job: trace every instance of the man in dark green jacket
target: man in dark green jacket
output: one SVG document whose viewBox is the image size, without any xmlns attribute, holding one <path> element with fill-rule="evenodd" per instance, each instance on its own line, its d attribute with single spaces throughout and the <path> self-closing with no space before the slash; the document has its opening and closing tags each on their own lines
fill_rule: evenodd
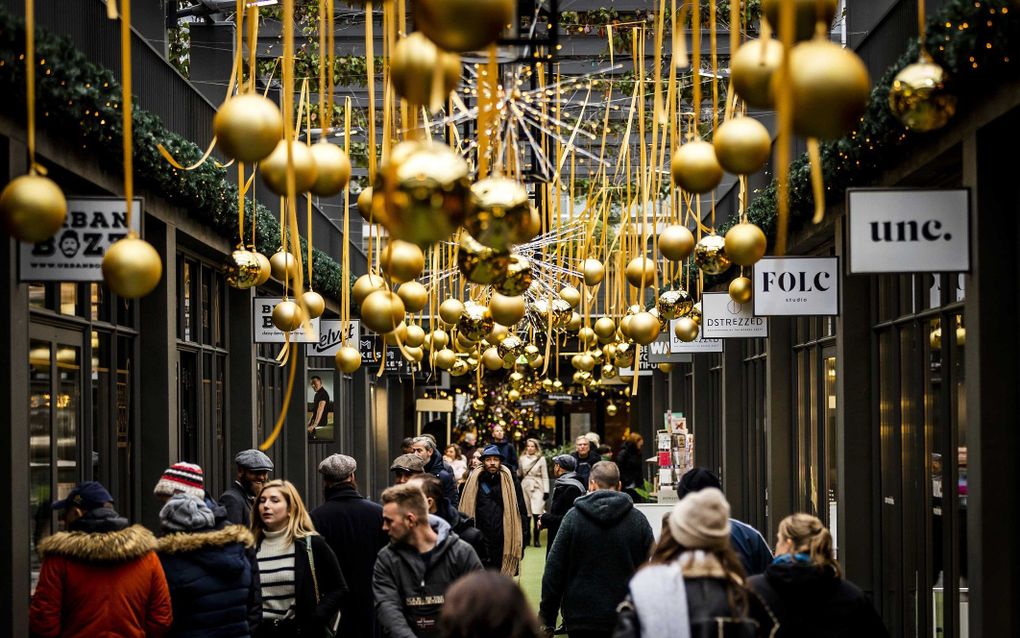
<svg viewBox="0 0 1020 638">
<path fill-rule="evenodd" d="M 653 533 L 645 516 L 635 509 L 629 496 L 621 491 L 619 471 L 613 462 L 598 462 L 593 466 L 589 481 L 589 494 L 575 500 L 573 508 L 564 518 L 548 555 L 543 578 L 540 613 L 547 635 L 552 635 L 558 612 L 562 609 L 564 625 L 569 635 L 610 636 L 616 620 L 616 607 L 625 598 L 629 580 L 639 566 L 648 560 L 653 542 Z"/>
</svg>

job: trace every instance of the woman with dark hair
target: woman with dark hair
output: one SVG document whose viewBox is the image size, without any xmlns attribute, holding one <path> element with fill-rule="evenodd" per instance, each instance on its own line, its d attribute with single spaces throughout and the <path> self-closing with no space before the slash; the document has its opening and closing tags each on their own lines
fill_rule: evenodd
<svg viewBox="0 0 1020 638">
<path fill-rule="evenodd" d="M 459 579 L 447 591 L 439 623 L 440 633 L 443 638 L 475 638 L 482 636 L 497 638 L 537 638 L 541 636 L 537 619 L 527 602 L 521 589 L 508 577 L 496 571 L 488 570 L 474 572 Z"/>
</svg>

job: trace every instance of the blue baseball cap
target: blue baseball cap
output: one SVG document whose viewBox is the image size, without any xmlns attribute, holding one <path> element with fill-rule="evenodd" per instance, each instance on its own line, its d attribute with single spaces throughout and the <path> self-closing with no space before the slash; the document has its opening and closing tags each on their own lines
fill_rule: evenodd
<svg viewBox="0 0 1020 638">
<path fill-rule="evenodd" d="M 94 481 L 88 481 L 74 487 L 65 499 L 54 502 L 52 506 L 54 510 L 64 509 L 70 506 L 75 506 L 87 511 L 104 507 L 106 503 L 112 503 L 114 500 L 112 496 L 101 483 Z"/>
<path fill-rule="evenodd" d="M 480 458 L 484 458 L 492 456 L 497 456 L 502 460 L 504 457 L 498 446 L 494 445 L 488 445 L 483 451 Z"/>
</svg>

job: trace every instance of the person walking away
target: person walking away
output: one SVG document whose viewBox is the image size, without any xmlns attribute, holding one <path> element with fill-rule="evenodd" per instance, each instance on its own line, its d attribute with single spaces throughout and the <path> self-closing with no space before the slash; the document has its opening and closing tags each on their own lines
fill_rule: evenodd
<svg viewBox="0 0 1020 638">
<path fill-rule="evenodd" d="M 414 453 L 408 453 L 398 456 L 392 463 L 390 469 L 394 474 L 394 484 L 397 485 L 405 483 L 412 477 L 424 472 L 425 462 Z"/>
<path fill-rule="evenodd" d="M 640 497 L 636 490 L 644 486 L 644 462 L 642 451 L 644 441 L 642 436 L 637 433 L 631 433 L 625 441 L 615 460 L 620 469 L 622 488 L 636 503 L 645 501 Z"/>
<path fill-rule="evenodd" d="M 51 535 L 39 543 L 38 550 L 42 563 L 39 579 L 29 610 L 29 624 L 32 635 L 69 637 L 112 636 L 135 638 L 164 635 L 171 625 L 173 617 L 170 597 L 163 571 L 155 551 L 157 543 L 153 534 L 139 525 L 132 526 L 113 509 L 113 498 L 99 482 L 89 481 L 72 488 L 67 498 L 54 503 L 51 509 L 62 510 L 67 531 Z"/>
<path fill-rule="evenodd" d="M 593 465 L 601 461 L 601 457 L 595 452 L 591 445 L 591 442 L 587 436 L 579 436 L 575 441 L 575 451 L 573 455 L 576 461 L 576 470 L 578 479 L 582 484 L 587 486 L 589 483 L 589 476 Z"/>
<path fill-rule="evenodd" d="M 376 625 L 372 592 L 372 575 L 377 554 L 388 541 L 382 526 L 382 506 L 367 499 L 358 492 L 356 479 L 357 463 L 353 457 L 334 453 L 319 464 L 318 469 L 323 478 L 325 502 L 310 513 L 315 528 L 334 552 L 341 571 L 350 590 L 341 603 L 339 635 L 372 637 L 375 633 Z"/>
<path fill-rule="evenodd" d="M 414 438 L 412 449 L 414 454 L 424 462 L 424 472 L 431 474 L 440 479 L 445 495 L 452 505 L 456 507 L 459 501 L 459 495 L 456 482 L 453 475 L 452 468 L 448 470 L 442 456 L 436 447 L 434 440 L 426 435 Z"/>
<path fill-rule="evenodd" d="M 178 493 L 167 502 L 159 513 L 161 530 L 166 534 L 159 539 L 157 551 L 165 574 L 172 602 L 174 622 L 169 635 L 176 637 L 211 638 L 218 636 L 243 637 L 253 636 L 261 618 L 261 596 L 258 570 L 254 553 L 254 537 L 247 526 L 231 525 L 216 530 L 215 514 L 202 499 L 190 494 Z"/>
<path fill-rule="evenodd" d="M 518 458 L 518 453 L 514 443 L 506 438 L 505 429 L 499 425 L 495 425 L 492 430 L 492 440 L 489 446 L 494 445 L 499 449 L 503 459 L 503 464 L 509 468 L 512 473 L 516 474 L 519 465 Z"/>
<path fill-rule="evenodd" d="M 492 571 L 479 571 L 460 578 L 447 592 L 446 601 L 440 616 L 440 632 L 443 638 L 470 638 L 487 637 L 510 638 L 538 638 L 540 634 L 538 621 L 520 588 L 508 576 Z"/>
<path fill-rule="evenodd" d="M 566 514 L 549 551 L 542 582 L 540 613 L 546 635 L 552 635 L 558 613 L 562 610 L 563 620 L 568 636 L 610 637 L 616 620 L 615 609 L 627 594 L 627 583 L 638 567 L 648 559 L 653 542 L 653 533 L 645 516 L 635 509 L 629 496 L 620 492 L 619 468 L 612 462 L 599 462 L 593 466 L 589 485 L 590 493 L 576 500 L 573 509 Z"/>
<path fill-rule="evenodd" d="M 467 460 L 461 452 L 461 448 L 456 444 L 449 444 L 444 451 L 444 461 L 452 467 L 455 481 L 460 485 L 467 471 Z"/>
<path fill-rule="evenodd" d="M 317 376 L 312 376 L 310 380 L 310 385 L 314 392 L 311 415 L 307 427 L 307 431 L 314 439 L 316 428 L 327 425 L 330 411 L 330 395 L 323 385 L 321 377 Z"/>
<path fill-rule="evenodd" d="M 775 611 L 781 625 L 775 638 L 837 638 L 863 636 L 882 638 L 890 636 L 875 608 L 859 588 L 843 578 L 840 566 L 833 556 L 832 537 L 819 519 L 808 514 L 801 513 L 786 517 L 780 522 L 777 535 L 776 558 L 763 574 L 752 577 L 748 583 Z"/>
<path fill-rule="evenodd" d="M 491 444 L 482 453 L 482 466 L 471 473 L 466 481 L 461 504 L 462 511 L 476 520 L 476 525 L 485 537 L 489 555 L 485 567 L 498 570 L 511 577 L 517 576 L 524 549 L 529 543 L 530 528 L 525 524 L 527 520 L 527 510 L 521 486 L 513 472 L 502 464 L 503 458 L 497 446 Z"/>
<path fill-rule="evenodd" d="M 459 511 L 448 503 L 444 494 L 438 478 L 428 474 L 422 474 L 412 478 L 408 483 L 419 487 L 425 495 L 429 514 L 435 515 L 447 522 L 460 539 L 468 543 L 475 551 L 480 561 L 483 565 L 490 559 L 486 540 L 483 534 L 475 525 L 474 519 Z"/>
<path fill-rule="evenodd" d="M 256 516 L 253 521 L 252 528 L 256 544 L 262 596 L 262 620 L 257 634 L 258 638 L 268 638 L 300 636 L 325 637 L 335 628 L 336 615 L 348 588 L 335 556 L 326 541 L 316 532 L 306 509 L 294 485 L 286 480 L 273 480 L 264 485 L 256 500 Z"/>
<path fill-rule="evenodd" d="M 525 444 L 525 452 L 520 458 L 520 466 L 519 475 L 521 479 L 521 487 L 524 494 L 528 512 L 533 528 L 532 535 L 534 547 L 540 547 L 540 528 L 539 521 L 545 509 L 545 501 L 549 493 L 549 481 L 547 463 L 541 452 L 539 441 L 531 437 Z"/>
<path fill-rule="evenodd" d="M 575 472 L 576 460 L 572 455 L 564 454 L 553 458 L 553 469 L 555 480 L 549 510 L 540 517 L 540 527 L 547 530 L 547 555 L 553 543 L 562 520 L 566 514 L 573 506 L 576 500 L 587 493 L 586 486 L 579 481 Z"/>
<path fill-rule="evenodd" d="M 270 458 L 258 449 L 250 449 L 239 452 L 235 457 L 236 473 L 234 481 L 221 496 L 218 504 L 226 509 L 226 522 L 248 526 L 252 525 L 252 508 L 255 498 L 267 480 L 269 473 L 273 471 L 274 467 Z"/>
<path fill-rule="evenodd" d="M 434 637 L 439 635 L 438 622 L 446 592 L 452 583 L 465 574 L 483 568 L 473 549 L 453 532 L 443 519 L 427 514 L 425 496 L 416 484 L 403 484 L 387 488 L 382 495 L 384 528 L 391 542 L 379 552 L 373 575 L 373 591 L 378 621 L 387 637 L 394 638 Z"/>
</svg>

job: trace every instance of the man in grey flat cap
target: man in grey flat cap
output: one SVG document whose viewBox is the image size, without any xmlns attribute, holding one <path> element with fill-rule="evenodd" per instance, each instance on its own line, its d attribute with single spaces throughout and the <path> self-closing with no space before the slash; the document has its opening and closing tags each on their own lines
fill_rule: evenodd
<svg viewBox="0 0 1020 638">
<path fill-rule="evenodd" d="M 227 510 L 227 519 L 230 523 L 248 526 L 251 524 L 251 512 L 255 497 L 268 478 L 269 473 L 275 468 L 269 457 L 258 449 L 249 449 L 240 452 L 235 456 L 236 472 L 235 480 L 221 496 L 218 503 Z"/>
<path fill-rule="evenodd" d="M 383 507 L 367 499 L 358 492 L 356 478 L 357 463 L 354 458 L 341 454 L 333 454 L 322 461 L 317 469 L 323 478 L 325 502 L 310 513 L 316 529 L 333 550 L 350 590 L 342 602 L 338 635 L 372 637 L 375 633 L 375 619 L 372 585 L 373 573 L 377 554 L 389 541 L 383 527 Z"/>
<path fill-rule="evenodd" d="M 402 454 L 396 458 L 392 464 L 390 470 L 395 474 L 394 484 L 401 484 L 405 483 L 413 476 L 424 472 L 425 464 L 421 458 L 414 454 Z"/>
</svg>

